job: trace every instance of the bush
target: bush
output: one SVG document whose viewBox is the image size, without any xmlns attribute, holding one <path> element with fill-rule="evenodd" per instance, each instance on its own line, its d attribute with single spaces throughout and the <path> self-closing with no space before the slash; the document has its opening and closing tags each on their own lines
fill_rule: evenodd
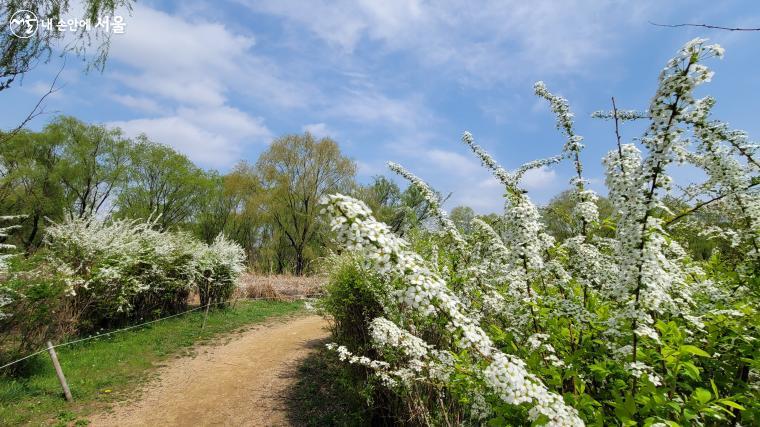
<svg viewBox="0 0 760 427">
<path fill-rule="evenodd" d="M 0 298 L 7 301 L 4 313 L 0 317 L 0 363 L 10 361 L 37 350 L 48 340 L 75 333 L 79 316 L 71 299 L 66 298 L 67 285 L 61 276 L 50 271 L 38 256 L 31 259 L 15 258 L 9 263 L 10 271 L 0 288 Z"/>
<path fill-rule="evenodd" d="M 338 242 L 356 261 L 338 264 L 324 304 L 336 319 L 336 342 L 328 345 L 344 361 L 364 369 L 404 404 L 388 409 L 406 414 L 412 424 L 567 425 L 714 425 L 732 423 L 755 426 L 760 420 L 759 322 L 760 206 L 757 146 L 749 143 L 745 134 L 709 117 L 713 98 L 693 99 L 693 89 L 713 76 L 701 61 L 724 53 L 720 47 L 696 39 L 686 44 L 661 72 L 659 86 L 647 113 L 617 110 L 593 114 L 597 117 L 619 121 L 649 119 L 650 125 L 639 146 L 621 143 L 604 158 L 611 216 L 600 219 L 596 194 L 587 188 L 581 161 L 582 138 L 575 133 L 568 102 L 552 93 L 540 82 L 534 87 L 537 95 L 548 100 L 567 141 L 561 156 L 527 163 L 513 172 L 505 170 L 466 133 L 462 139 L 504 185 L 507 202 L 499 233 L 478 217 L 472 221 L 470 234 L 462 234 L 441 208 L 439 196 L 420 179 L 394 163 L 389 166 L 421 190 L 436 217 L 439 228 L 415 235 L 411 243 L 393 234 L 387 225 L 377 222 L 363 202 L 338 194 L 321 200 Z M 571 181 L 573 206 L 566 230 L 570 236 L 559 242 L 545 232 L 538 209 L 519 185 L 524 172 L 569 158 L 577 172 Z M 708 261 L 696 261 L 677 239 L 694 233 L 670 233 L 674 225 L 695 227 L 726 242 L 744 257 L 724 256 L 716 251 Z M 668 168 L 679 161 L 702 169 L 707 182 L 689 184 L 682 195 L 693 203 L 674 213 L 665 201 L 674 196 Z M 690 223 L 691 216 L 706 206 L 720 209 L 721 224 Z"/>
<path fill-rule="evenodd" d="M 45 242 L 49 261 L 66 279 L 69 285 L 67 292 L 84 311 L 82 322 L 90 322 L 90 327 L 103 327 L 146 316 L 159 316 L 163 313 L 185 310 L 188 297 L 197 282 L 199 274 L 195 267 L 196 253 L 203 251 L 203 245 L 184 234 L 164 232 L 155 230 L 152 223 L 129 220 L 119 220 L 108 222 L 89 219 L 78 219 L 53 225 L 48 228 Z"/>
<path fill-rule="evenodd" d="M 220 303 L 229 299 L 235 288 L 235 282 L 243 269 L 244 254 L 241 247 L 220 235 L 211 245 L 202 244 L 186 234 L 155 230 L 154 223 L 128 220 L 103 221 L 92 219 L 77 219 L 48 226 L 44 249 L 28 260 L 19 260 L 13 264 L 0 291 L 0 300 L 4 304 L 0 327 L 5 343 L 0 343 L 6 350 L 5 354 L 17 353 L 40 347 L 45 340 L 120 326 L 147 318 L 154 318 L 186 310 L 190 293 L 198 291 L 203 302 Z"/>
<path fill-rule="evenodd" d="M 370 349 L 371 340 L 367 326 L 371 320 L 382 314 L 382 307 L 379 302 L 383 297 L 376 292 L 383 290 L 378 277 L 373 271 L 363 267 L 360 259 L 347 255 L 340 257 L 335 257 L 330 268 L 332 272 L 325 290 L 325 296 L 319 300 L 319 308 L 329 315 L 331 322 L 331 331 L 334 338 L 340 342 L 350 343 L 359 350 L 366 351 Z"/>
<path fill-rule="evenodd" d="M 352 353 L 365 355 L 372 358 L 379 356 L 373 345 L 369 328 L 370 322 L 383 314 L 383 307 L 379 301 L 388 299 L 387 295 L 382 295 L 383 287 L 381 279 L 376 273 L 363 263 L 361 258 L 347 254 L 337 257 L 331 257 L 328 265 L 331 272 L 324 295 L 318 302 L 318 309 L 327 315 L 331 322 L 331 333 L 335 343 L 349 348 Z M 332 386 L 341 390 L 356 402 L 362 402 L 365 410 L 373 425 L 407 425 L 419 415 L 412 407 L 407 406 L 405 401 L 383 387 L 373 374 L 372 370 L 359 364 L 345 366 L 343 370 L 332 363 L 327 365 L 334 371 L 332 380 L 340 383 Z M 319 357 L 325 357 L 321 352 Z"/>
<path fill-rule="evenodd" d="M 245 258 L 245 254 L 241 246 L 228 240 L 221 233 L 210 246 L 205 245 L 196 253 L 195 262 L 197 281 L 196 287 L 200 295 L 201 305 L 212 304 L 218 305 L 230 300 L 236 288 L 236 279 L 242 274 Z"/>
</svg>

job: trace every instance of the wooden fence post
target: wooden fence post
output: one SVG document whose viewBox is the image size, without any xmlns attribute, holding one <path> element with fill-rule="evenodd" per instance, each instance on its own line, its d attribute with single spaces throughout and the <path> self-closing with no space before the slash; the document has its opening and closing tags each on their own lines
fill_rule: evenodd
<svg viewBox="0 0 760 427">
<path fill-rule="evenodd" d="M 206 305 L 204 317 L 202 327 L 202 331 L 203 329 L 204 331 L 207 320 L 210 304 L 210 300 L 208 300 Z"/>
<path fill-rule="evenodd" d="M 51 358 L 57 375 L 63 389 L 66 400 L 70 402 L 74 400 L 73 399 L 62 369 L 60 365 L 53 345 L 51 341 L 47 341 L 47 348 Z"/>
</svg>

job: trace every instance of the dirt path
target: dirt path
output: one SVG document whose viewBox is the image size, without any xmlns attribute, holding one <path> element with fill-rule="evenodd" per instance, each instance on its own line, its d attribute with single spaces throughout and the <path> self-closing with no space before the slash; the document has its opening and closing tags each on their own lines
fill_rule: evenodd
<svg viewBox="0 0 760 427">
<path fill-rule="evenodd" d="M 158 371 L 158 377 L 144 388 L 138 400 L 118 405 L 111 414 L 102 414 L 91 417 L 92 426 L 206 426 L 211 425 L 288 426 L 285 396 L 287 388 L 293 381 L 297 361 L 303 358 L 328 335 L 325 329 L 326 322 L 319 316 L 307 316 L 256 328 L 236 336 L 228 343 L 200 348 L 197 356 L 178 359 Z"/>
</svg>

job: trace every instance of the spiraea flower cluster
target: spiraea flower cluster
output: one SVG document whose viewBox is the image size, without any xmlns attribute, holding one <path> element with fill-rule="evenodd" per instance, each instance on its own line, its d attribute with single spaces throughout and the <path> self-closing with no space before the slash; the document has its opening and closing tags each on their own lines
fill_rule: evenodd
<svg viewBox="0 0 760 427">
<path fill-rule="evenodd" d="M 5 240 L 12 232 L 21 227 L 17 224 L 12 224 L 23 218 L 20 216 L 14 216 L 0 216 L 0 224 L 6 224 L 10 223 L 11 224 L 0 227 L 0 240 Z M 0 243 L 0 274 L 7 268 L 7 262 L 9 258 L 13 256 L 12 251 L 16 249 L 15 245 L 4 243 Z"/>
<path fill-rule="evenodd" d="M 390 233 L 387 227 L 377 222 L 363 203 L 344 195 L 337 194 L 325 198 L 322 202 L 331 218 L 330 223 L 338 237 L 345 246 L 364 251 L 370 260 L 388 259 L 390 263 L 382 263 L 378 266 L 385 273 L 400 279 L 403 287 L 394 291 L 400 303 L 423 315 L 443 319 L 451 330 L 457 333 L 456 343 L 459 350 L 469 350 L 478 355 L 479 363 L 485 363 L 484 380 L 486 385 L 506 402 L 515 404 L 530 403 L 537 408 L 533 416 L 543 415 L 556 425 L 581 425 L 580 420 L 573 409 L 565 405 L 560 396 L 550 392 L 535 377 L 529 376 L 522 362 L 502 353 L 493 343 L 486 332 L 467 315 L 461 302 L 441 278 L 431 271 L 419 255 L 406 249 L 408 245 L 400 238 Z M 389 329 L 387 323 L 376 320 L 373 324 L 373 336 L 376 342 L 390 344 L 395 343 L 407 353 L 413 355 L 426 348 L 426 344 L 416 340 L 411 340 L 407 334 L 388 334 Z M 402 336 L 404 344 L 400 345 Z"/>
<path fill-rule="evenodd" d="M 63 273 L 68 285 L 67 293 L 72 297 L 82 294 L 108 309 L 118 312 L 130 312 L 135 300 L 150 294 L 186 296 L 193 288 L 205 292 L 220 288 L 232 289 L 236 279 L 244 269 L 244 250 L 220 234 L 210 246 L 198 241 L 187 234 L 159 230 L 155 221 L 121 220 L 104 221 L 91 218 L 69 220 L 47 228 L 46 237 L 50 263 Z"/>
<path fill-rule="evenodd" d="M 646 112 L 625 109 L 594 113 L 593 117 L 614 120 L 618 142 L 604 157 L 606 197 L 592 191 L 583 170 L 583 138 L 575 132 L 569 101 L 550 92 L 543 82 L 535 83 L 535 94 L 548 101 L 565 140 L 559 155 L 506 170 L 465 131 L 462 140 L 504 186 L 506 201 L 503 216 L 475 218 L 467 231 L 457 228 L 442 209 L 439 196 L 424 181 L 393 162 L 389 167 L 419 189 L 432 209 L 438 226 L 425 228 L 411 243 L 393 234 L 387 226 L 375 220 L 365 203 L 339 193 L 323 198 L 324 210 L 339 247 L 362 260 L 361 268 L 377 277 L 368 288 L 382 314 L 366 322 L 376 360 L 353 353 L 346 345 L 329 345 L 343 360 L 369 368 L 389 388 L 410 400 L 409 407 L 425 408 L 424 423 L 450 423 L 450 407 L 462 412 L 457 419 L 497 425 L 520 425 L 530 421 L 540 425 L 676 425 L 721 423 L 742 417 L 748 425 L 760 421 L 760 409 L 746 410 L 752 404 L 754 360 L 760 346 L 753 336 L 757 326 L 757 288 L 760 205 L 757 148 L 745 134 L 711 118 L 712 98 L 694 99 L 694 89 L 714 77 L 703 61 L 724 55 L 721 47 L 696 38 L 685 45 L 661 72 L 658 87 Z M 521 187 L 521 178 L 530 170 L 566 160 L 574 166 L 567 217 L 572 236 L 551 237 L 540 210 Z M 706 180 L 676 187 L 671 168 L 684 164 L 703 170 Z M 621 142 L 619 124 L 634 120 L 650 120 L 645 134 L 631 143 Z M 703 258 L 691 245 L 708 241 L 727 240 Z"/>
</svg>

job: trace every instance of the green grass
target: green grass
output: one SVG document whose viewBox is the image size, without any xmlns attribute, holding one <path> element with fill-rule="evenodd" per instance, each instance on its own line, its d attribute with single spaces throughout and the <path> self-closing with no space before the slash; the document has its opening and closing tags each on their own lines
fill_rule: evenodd
<svg viewBox="0 0 760 427">
<path fill-rule="evenodd" d="M 254 301 L 250 302 L 238 302 L 235 308 L 212 310 L 209 314 L 205 329 L 201 330 L 204 314 L 201 310 L 144 327 L 56 349 L 75 401 L 70 404 L 65 401 L 47 352 L 34 357 L 25 369 L 24 373 L 14 378 L 0 376 L 0 426 L 21 424 L 40 425 L 86 425 L 87 421 L 81 418 L 94 411 L 104 408 L 108 402 L 126 398 L 135 391 L 136 385 L 149 377 L 153 367 L 171 356 L 187 354 L 192 346 L 248 325 L 260 322 L 270 318 L 296 313 L 302 306 L 300 302 L 280 302 Z"/>
</svg>

